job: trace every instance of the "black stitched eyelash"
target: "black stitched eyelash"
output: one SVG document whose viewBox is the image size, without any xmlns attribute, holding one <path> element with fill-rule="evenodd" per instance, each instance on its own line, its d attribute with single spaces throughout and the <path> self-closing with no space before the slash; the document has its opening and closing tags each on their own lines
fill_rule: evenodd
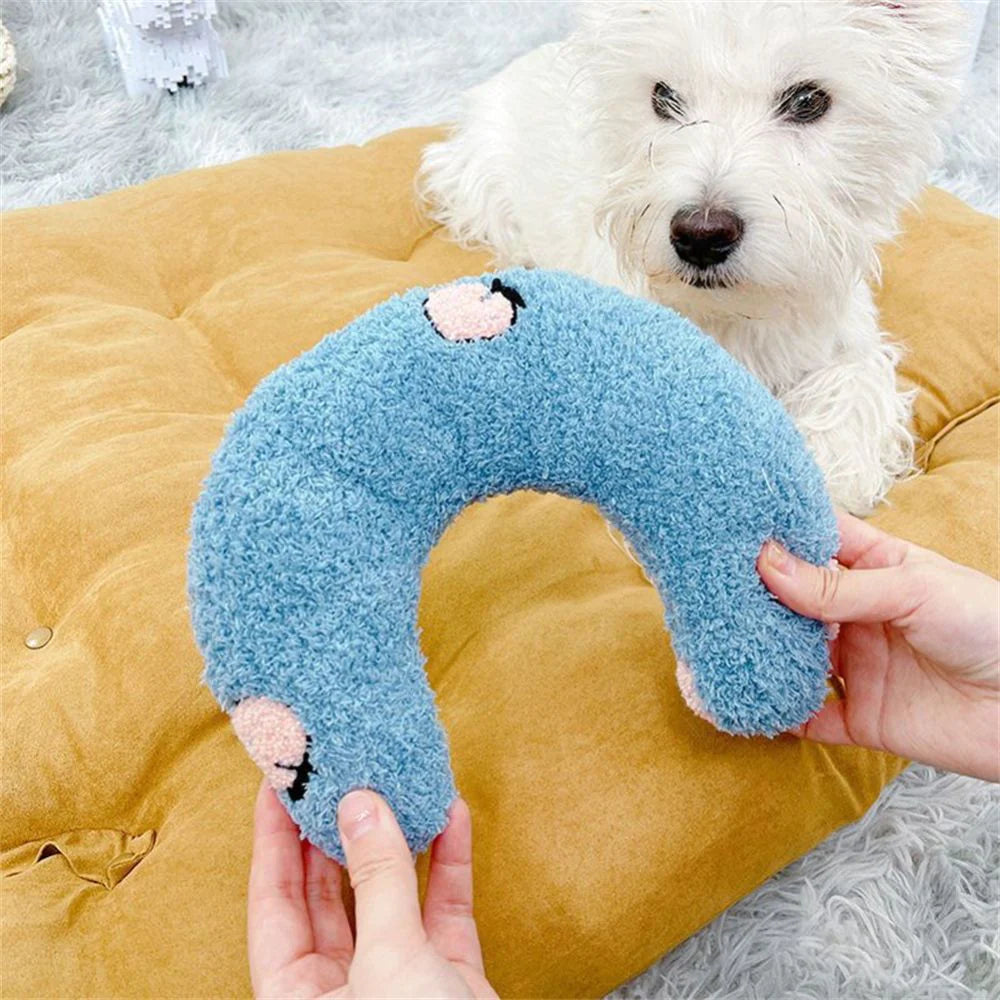
<svg viewBox="0 0 1000 1000">
<path fill-rule="evenodd" d="M 293 771 L 295 776 L 293 783 L 288 790 L 289 799 L 294 802 L 298 802 L 304 797 L 310 776 L 316 772 L 310 761 L 309 752 L 311 748 L 311 738 L 307 736 L 306 741 L 306 748 L 301 762 L 296 766 L 277 764 L 282 769 Z"/>
<path fill-rule="evenodd" d="M 678 93 L 661 80 L 654 85 L 651 97 L 651 101 L 654 112 L 665 120 L 674 120 L 682 115 L 684 111 L 684 104 Z"/>
<path fill-rule="evenodd" d="M 778 98 L 777 113 L 786 120 L 800 124 L 806 124 L 817 120 L 827 113 L 832 103 L 832 98 L 816 81 L 803 81 L 785 90 Z"/>
<path fill-rule="evenodd" d="M 517 307 L 526 308 L 525 302 L 520 294 L 515 288 L 503 284 L 499 278 L 495 278 L 491 285 L 491 292 L 495 293 L 499 292 L 511 303 L 512 313 L 511 324 L 513 325 L 517 319 Z"/>
</svg>

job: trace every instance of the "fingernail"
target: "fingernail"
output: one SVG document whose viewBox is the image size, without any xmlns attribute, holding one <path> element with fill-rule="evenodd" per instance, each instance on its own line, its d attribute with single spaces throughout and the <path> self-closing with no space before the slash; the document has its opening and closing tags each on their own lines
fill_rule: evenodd
<svg viewBox="0 0 1000 1000">
<path fill-rule="evenodd" d="M 338 808 L 338 823 L 343 837 L 348 840 L 355 840 L 377 825 L 377 801 L 370 791 L 361 789 L 349 792 L 340 802 Z"/>
<path fill-rule="evenodd" d="M 793 576 L 795 568 L 795 561 L 783 547 L 774 541 L 768 541 L 765 547 L 764 557 L 768 565 L 776 572 L 785 576 Z"/>
</svg>

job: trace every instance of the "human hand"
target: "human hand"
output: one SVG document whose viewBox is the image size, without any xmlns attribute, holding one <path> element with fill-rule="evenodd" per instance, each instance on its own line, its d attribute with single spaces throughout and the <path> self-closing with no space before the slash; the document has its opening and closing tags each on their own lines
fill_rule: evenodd
<svg viewBox="0 0 1000 1000">
<path fill-rule="evenodd" d="M 266 782 L 261 786 L 256 805 L 253 854 L 248 895 L 248 947 L 251 976 L 255 997 L 344 998 L 497 998 L 485 977 L 477 931 L 472 912 L 471 820 L 468 808 L 460 798 L 451 806 L 448 827 L 433 843 L 423 914 L 419 908 L 416 872 L 407 844 L 387 803 L 367 789 L 349 793 L 339 804 L 338 823 L 355 897 L 356 937 L 352 934 L 341 896 L 342 868 L 311 844 L 301 840 L 296 827 Z"/>
<path fill-rule="evenodd" d="M 767 588 L 788 607 L 807 616 L 841 626 L 830 647 L 833 672 L 846 689 L 843 700 L 829 701 L 797 733 L 823 743 L 857 745 L 879 750 L 993 781 L 1000 780 L 1000 582 L 887 533 L 849 515 L 839 516 L 841 569 L 819 568 L 794 557 L 774 542 L 766 543 L 758 560 L 758 571 Z"/>
</svg>

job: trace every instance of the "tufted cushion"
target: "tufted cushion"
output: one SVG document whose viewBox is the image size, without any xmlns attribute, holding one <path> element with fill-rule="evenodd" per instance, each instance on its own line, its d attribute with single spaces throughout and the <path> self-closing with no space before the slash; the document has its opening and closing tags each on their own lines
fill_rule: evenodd
<svg viewBox="0 0 1000 1000">
<path fill-rule="evenodd" d="M 261 377 L 390 293 L 484 269 L 485 258 L 450 245 L 412 206 L 411 183 L 419 148 L 435 133 L 413 129 L 359 148 L 280 154 L 164 179 L 87 202 L 8 214 L 3 221 L 3 757 L 4 996 L 229 996 L 247 993 L 243 917 L 252 805 L 259 776 L 201 681 L 183 593 L 189 513 L 227 418 Z M 520 493 L 467 509 L 453 522 L 426 568 L 421 606 L 424 651 L 451 745 L 458 786 L 472 805 L 476 829 L 477 900 L 488 969 L 502 995 L 595 996 L 630 976 L 832 830 L 862 814 L 902 762 L 863 751 L 721 735 L 682 706 L 658 597 L 592 508 L 554 496 Z M 885 324 L 910 346 L 905 373 L 924 390 L 916 411 L 927 474 L 898 486 L 876 519 L 886 527 L 996 574 L 997 467 L 996 224 L 932 190 L 902 246 L 886 252 Z M 30 650 L 23 638 L 40 624 L 55 630 L 47 645 Z"/>
</svg>

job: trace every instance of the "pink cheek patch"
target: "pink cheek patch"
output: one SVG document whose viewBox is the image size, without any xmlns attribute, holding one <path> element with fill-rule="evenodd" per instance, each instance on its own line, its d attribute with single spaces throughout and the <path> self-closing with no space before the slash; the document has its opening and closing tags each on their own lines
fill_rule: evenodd
<svg viewBox="0 0 1000 1000">
<path fill-rule="evenodd" d="M 258 765 L 273 788 L 289 790 L 295 780 L 295 769 L 304 761 L 308 747 L 306 732 L 293 711 L 285 705 L 267 698 L 259 697 L 243 699 L 230 714 L 233 728 L 254 762 Z"/>
<path fill-rule="evenodd" d="M 693 713 L 711 724 L 716 725 L 715 719 L 707 710 L 696 689 L 692 672 L 689 666 L 682 660 L 677 660 L 676 676 L 679 689 L 686 703 Z"/>
<path fill-rule="evenodd" d="M 446 339 L 453 342 L 492 338 L 500 335 L 512 326 L 514 319 L 514 305 L 502 292 L 492 291 L 482 284 L 473 282 L 449 285 L 431 292 L 424 305 L 425 312 L 439 334 Z"/>
</svg>

